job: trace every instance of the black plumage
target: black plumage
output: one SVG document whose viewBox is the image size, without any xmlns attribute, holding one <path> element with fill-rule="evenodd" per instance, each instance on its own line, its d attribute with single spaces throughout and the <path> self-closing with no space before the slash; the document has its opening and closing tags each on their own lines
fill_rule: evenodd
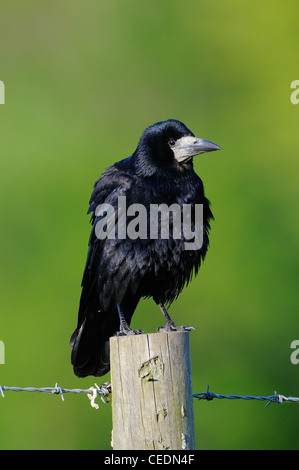
<svg viewBox="0 0 299 470">
<path fill-rule="evenodd" d="M 75 374 L 80 377 L 90 375 L 101 376 L 109 371 L 109 337 L 115 334 L 141 333 L 141 329 L 133 332 L 129 327 L 132 316 L 140 299 L 144 297 L 152 297 L 164 314 L 166 321 L 165 330 L 176 330 L 176 326 L 167 313 L 165 306 L 169 305 L 179 295 L 183 288 L 198 271 L 208 249 L 210 221 L 213 217 L 208 199 L 205 197 L 203 183 L 193 168 L 192 156 L 221 148 L 217 145 L 205 140 L 195 138 L 193 133 L 182 123 L 175 119 L 154 124 L 145 130 L 133 155 L 110 166 L 94 185 L 88 212 L 92 214 L 91 220 L 92 226 L 86 264 L 82 281 L 82 287 L 77 326 L 71 338 L 72 355 L 71 359 Z M 173 236 L 174 216 L 169 216 L 169 237 L 164 240 L 160 232 L 155 239 L 150 237 L 150 204 L 167 205 L 178 204 L 182 211 L 184 204 L 191 207 L 191 227 L 195 228 L 194 209 L 196 204 L 203 204 L 203 235 L 202 246 L 196 250 L 186 250 L 183 235 L 179 240 Z M 146 237 L 133 239 L 122 235 L 122 230 L 135 218 L 131 215 L 124 219 L 119 211 L 119 196 L 125 197 L 126 207 L 135 204 L 141 204 L 147 210 L 146 229 Z M 99 212 L 100 204 L 105 204 L 115 209 L 112 228 L 115 236 L 109 239 L 109 220 L 102 228 L 101 235 L 96 231 L 107 212 Z M 106 237 L 102 236 L 106 230 Z"/>
</svg>

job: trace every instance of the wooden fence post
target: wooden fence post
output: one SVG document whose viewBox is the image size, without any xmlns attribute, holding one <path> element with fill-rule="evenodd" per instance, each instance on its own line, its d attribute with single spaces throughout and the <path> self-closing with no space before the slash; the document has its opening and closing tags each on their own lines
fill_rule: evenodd
<svg viewBox="0 0 299 470">
<path fill-rule="evenodd" d="M 114 450 L 148 450 L 152 449 L 167 450 L 194 450 L 194 424 L 189 332 L 171 332 L 114 337 L 110 338 L 110 351 L 112 394 L 112 410 L 113 420 L 112 445 Z"/>
</svg>

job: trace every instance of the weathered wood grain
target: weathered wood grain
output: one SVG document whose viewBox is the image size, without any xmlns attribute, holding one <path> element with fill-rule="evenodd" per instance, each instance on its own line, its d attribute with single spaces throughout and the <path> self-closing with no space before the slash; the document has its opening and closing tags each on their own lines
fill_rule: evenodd
<svg viewBox="0 0 299 470">
<path fill-rule="evenodd" d="M 191 450 L 195 449 L 194 438 L 194 425 L 190 353 L 188 332 L 172 332 L 112 337 L 110 341 L 112 393 L 113 434 L 112 443 L 114 450 L 148 450 L 152 449 L 167 450 Z"/>
</svg>

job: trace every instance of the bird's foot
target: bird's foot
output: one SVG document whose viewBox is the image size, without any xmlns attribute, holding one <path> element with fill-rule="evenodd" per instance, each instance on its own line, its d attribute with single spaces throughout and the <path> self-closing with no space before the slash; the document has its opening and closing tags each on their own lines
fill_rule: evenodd
<svg viewBox="0 0 299 470">
<path fill-rule="evenodd" d="M 117 332 L 116 332 L 114 336 L 121 336 L 134 335 L 138 335 L 144 333 L 141 329 L 132 330 L 126 320 L 122 310 L 120 306 L 117 303 L 118 315 L 119 313 L 120 326 L 120 330 Z"/>
<path fill-rule="evenodd" d="M 191 326 L 177 326 L 171 318 L 162 302 L 158 304 L 158 305 L 162 312 L 166 321 L 166 323 L 164 327 L 159 327 L 157 328 L 157 332 L 170 332 L 175 331 L 182 332 L 186 331 L 195 330 L 195 328 Z"/>
<path fill-rule="evenodd" d="M 163 328 L 162 326 L 157 328 L 157 332 L 171 332 L 176 331 L 181 332 L 195 330 L 195 328 L 191 326 L 183 326 L 185 325 L 180 326 L 176 326 L 174 322 L 166 322 L 166 324 Z"/>
<path fill-rule="evenodd" d="M 120 326 L 120 330 L 114 334 L 116 335 L 114 336 L 121 336 L 136 335 L 143 334 L 144 332 L 143 330 L 139 329 L 134 330 L 130 328 L 128 324 L 126 323 L 122 323 Z"/>
</svg>

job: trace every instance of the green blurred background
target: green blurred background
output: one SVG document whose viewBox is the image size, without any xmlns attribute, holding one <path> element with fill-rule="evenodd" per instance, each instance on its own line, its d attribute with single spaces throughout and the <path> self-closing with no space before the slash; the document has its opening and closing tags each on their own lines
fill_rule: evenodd
<svg viewBox="0 0 299 470">
<path fill-rule="evenodd" d="M 197 157 L 194 168 L 202 178 L 215 215 L 211 236 L 211 247 L 201 272 L 170 310 L 177 323 L 192 324 L 198 329 L 190 334 L 194 393 L 203 392 L 209 383 L 211 391 L 224 394 L 272 395 L 275 390 L 287 396 L 299 394 L 299 366 L 290 362 L 290 343 L 299 337 L 298 324 L 298 185 L 299 107 L 290 103 L 291 82 L 299 78 L 298 55 L 298 27 L 299 5 L 296 0 L 202 1 L 73 0 L 25 1 L 0 2 L 0 78 L 5 84 L 5 105 L 0 106 L 1 134 L 0 144 L 1 166 L 1 301 L 0 338 L 5 344 L 5 365 L 0 365 L 0 384 L 8 386 L 54 386 L 56 382 L 64 388 L 86 388 L 111 377 L 78 379 L 73 374 L 70 362 L 69 337 L 76 324 L 81 278 L 84 266 L 90 229 L 87 209 L 93 183 L 107 166 L 132 153 L 144 128 L 157 121 L 172 118 L 182 120 L 196 135 L 213 141 L 222 146 L 224 151 Z M 4 400 L 0 395 L 0 449 L 111 449 L 111 405 L 100 402 L 99 411 L 92 409 L 85 395 L 66 394 L 64 402 L 56 395 L 6 392 Z M 265 409 L 263 401 L 194 401 L 197 449 L 299 449 L 298 404 L 272 405 Z M 141 301 L 132 325 L 152 333 L 161 323 L 161 315 L 152 300 Z"/>
</svg>

